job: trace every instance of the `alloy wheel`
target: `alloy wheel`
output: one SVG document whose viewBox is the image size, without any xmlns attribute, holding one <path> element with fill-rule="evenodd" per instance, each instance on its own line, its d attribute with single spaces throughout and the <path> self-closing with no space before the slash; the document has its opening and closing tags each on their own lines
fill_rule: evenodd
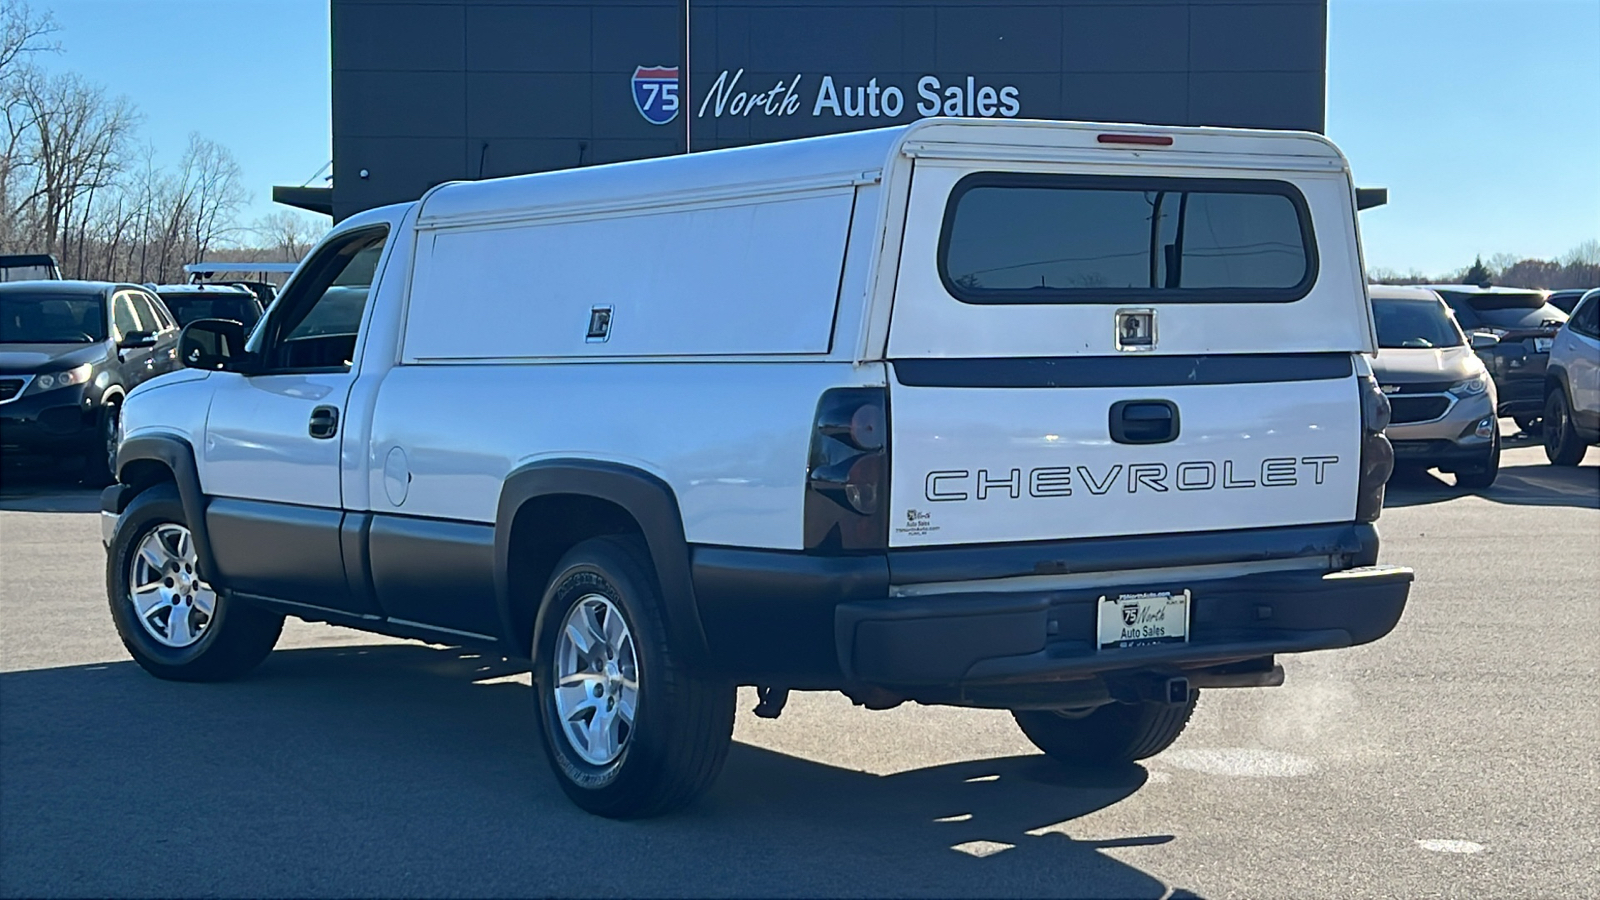
<svg viewBox="0 0 1600 900">
<path fill-rule="evenodd" d="M 217 594 L 195 571 L 196 557 L 192 535 L 184 525 L 165 523 L 154 528 L 141 539 L 129 563 L 129 592 L 136 618 L 149 636 L 166 647 L 182 650 L 201 641 L 215 614 Z"/>
<path fill-rule="evenodd" d="M 553 699 L 562 733 L 570 748 L 584 761 L 595 766 L 606 766 L 620 757 L 632 733 L 637 710 L 639 691 L 639 672 L 634 638 L 618 606 L 600 594 L 585 594 L 568 610 L 557 639 L 554 657 Z"/>
</svg>

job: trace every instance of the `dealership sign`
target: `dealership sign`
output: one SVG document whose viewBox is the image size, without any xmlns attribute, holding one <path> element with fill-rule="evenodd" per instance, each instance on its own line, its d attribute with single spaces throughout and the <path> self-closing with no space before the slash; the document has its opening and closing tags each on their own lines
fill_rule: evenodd
<svg viewBox="0 0 1600 900">
<path fill-rule="evenodd" d="M 863 83 L 841 83 L 828 74 L 813 80 L 801 74 L 779 79 L 772 87 L 754 92 L 743 83 L 745 69 L 722 70 L 704 95 L 695 113 L 696 118 L 813 116 L 820 117 L 896 119 L 909 114 L 919 116 L 1017 117 L 1021 110 L 1020 91 L 1015 85 L 993 85 L 970 75 L 946 78 L 928 73 L 903 86 L 870 78 Z M 678 105 L 678 69 L 637 67 L 633 79 L 634 101 L 642 116 L 653 124 L 667 124 L 676 116 Z"/>
</svg>

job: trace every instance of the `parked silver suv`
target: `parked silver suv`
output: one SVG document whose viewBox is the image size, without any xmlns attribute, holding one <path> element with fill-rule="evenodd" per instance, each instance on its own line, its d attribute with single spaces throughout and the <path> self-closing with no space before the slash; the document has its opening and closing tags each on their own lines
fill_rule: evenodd
<svg viewBox="0 0 1600 900">
<path fill-rule="evenodd" d="M 1583 459 L 1588 445 L 1600 443 L 1600 289 L 1593 289 L 1584 295 L 1565 325 L 1555 337 L 1546 374 L 1543 439 L 1547 456 L 1554 465 L 1576 466 Z"/>
<path fill-rule="evenodd" d="M 1491 334 L 1475 334 L 1470 343 L 1441 297 L 1433 290 L 1375 285 L 1369 289 L 1377 329 L 1379 351 L 1373 364 L 1374 374 L 1392 406 L 1392 419 L 1387 431 L 1394 448 L 1397 466 L 1435 467 L 1455 474 L 1458 486 L 1473 489 L 1487 488 L 1498 477 L 1500 442 L 1496 411 L 1496 387 L 1475 350 L 1493 346 L 1499 340 Z"/>
</svg>

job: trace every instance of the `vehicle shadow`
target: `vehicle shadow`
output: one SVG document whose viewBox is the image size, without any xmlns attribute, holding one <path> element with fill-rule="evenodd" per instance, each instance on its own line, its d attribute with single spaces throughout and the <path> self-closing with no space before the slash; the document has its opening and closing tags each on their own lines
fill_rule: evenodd
<svg viewBox="0 0 1600 900">
<path fill-rule="evenodd" d="M 47 470 L 33 469 L 8 464 L 0 466 L 0 511 L 43 512 L 98 512 L 100 489 L 86 487 L 74 477 Z"/>
<path fill-rule="evenodd" d="M 1441 502 L 1471 494 L 1499 503 L 1514 505 L 1561 506 L 1600 509 L 1600 466 L 1593 465 L 1570 467 L 1534 464 L 1502 467 L 1494 484 L 1488 489 L 1471 491 L 1453 486 L 1451 476 L 1442 476 L 1430 470 L 1397 469 L 1390 480 L 1386 491 L 1385 506 L 1397 508 Z"/>
<path fill-rule="evenodd" d="M 1036 755 L 965 762 L 881 777 L 735 743 L 720 781 L 707 797 L 681 814 L 644 822 L 612 822 L 581 813 L 567 801 L 548 770 L 531 715 L 528 689 L 505 664 L 462 651 L 404 644 L 279 651 L 251 678 L 222 686 L 158 682 L 129 662 L 0 674 L 0 892 L 8 896 L 654 895 L 797 895 L 1193 897 L 1100 850 L 1171 842 L 1172 835 L 1127 835 L 1101 842 L 1068 838 L 1072 820 L 1125 799 L 1145 784 L 1146 771 L 1138 765 L 1099 775 L 1074 774 Z"/>
</svg>

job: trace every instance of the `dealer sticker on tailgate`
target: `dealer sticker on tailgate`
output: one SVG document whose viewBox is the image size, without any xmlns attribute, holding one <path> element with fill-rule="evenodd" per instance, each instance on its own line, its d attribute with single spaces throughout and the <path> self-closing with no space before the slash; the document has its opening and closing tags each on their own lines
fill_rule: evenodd
<svg viewBox="0 0 1600 900">
<path fill-rule="evenodd" d="M 1101 596 L 1098 605 L 1098 637 L 1100 650 L 1114 649 L 1156 644 L 1186 642 L 1188 638 L 1190 591 L 1184 590 Z"/>
</svg>

